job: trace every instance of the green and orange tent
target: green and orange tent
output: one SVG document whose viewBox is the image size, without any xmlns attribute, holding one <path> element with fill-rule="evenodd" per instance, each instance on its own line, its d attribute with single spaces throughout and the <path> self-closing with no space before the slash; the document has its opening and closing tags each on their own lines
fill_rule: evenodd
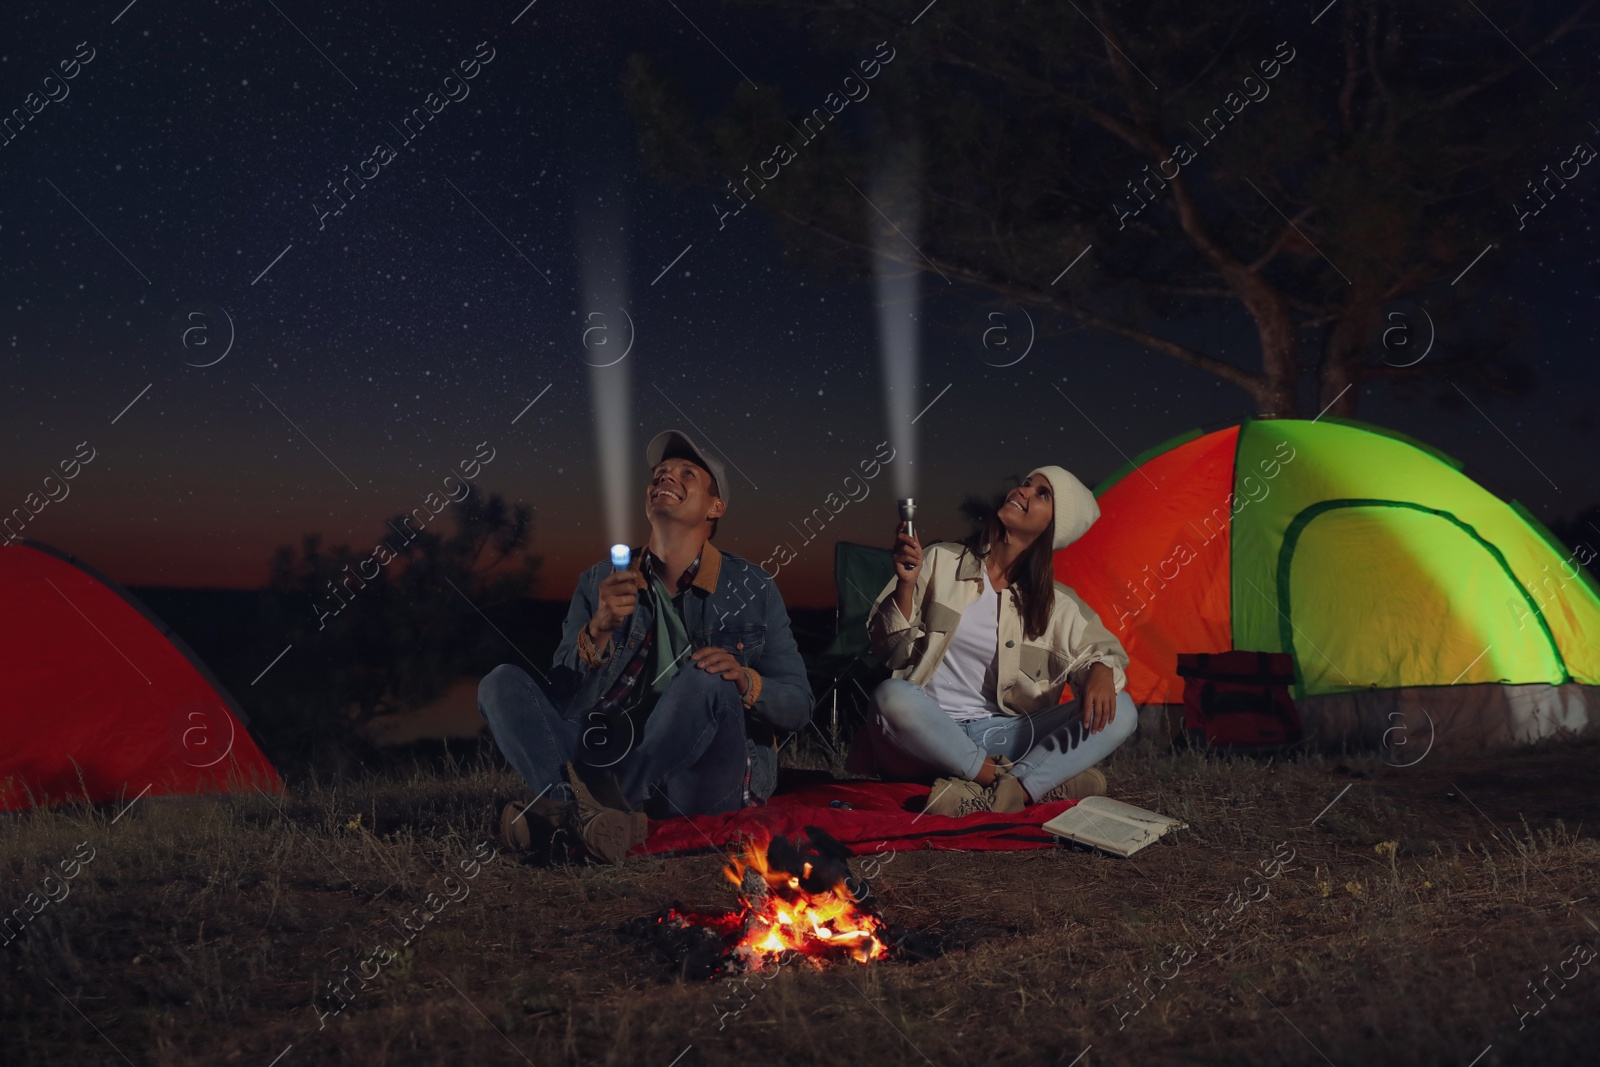
<svg viewBox="0 0 1600 1067">
<path fill-rule="evenodd" d="M 1055 575 L 1092 605 L 1131 655 L 1127 690 L 1138 704 L 1181 704 L 1178 654 L 1238 650 L 1286 653 L 1293 658 L 1296 702 L 1342 704 L 1346 731 L 1374 738 L 1373 718 L 1394 705 L 1397 691 L 1423 697 L 1448 720 L 1452 708 L 1473 720 L 1472 733 L 1498 733 L 1520 741 L 1600 722 L 1600 589 L 1580 564 L 1588 557 L 1566 550 L 1521 504 L 1501 500 L 1465 475 L 1460 461 L 1401 434 L 1353 420 L 1325 417 L 1316 420 L 1260 419 L 1209 432 L 1191 431 L 1142 454 L 1095 489 L 1103 517 L 1079 540 L 1056 554 Z M 1511 697 L 1505 688 L 1539 687 Z"/>
</svg>

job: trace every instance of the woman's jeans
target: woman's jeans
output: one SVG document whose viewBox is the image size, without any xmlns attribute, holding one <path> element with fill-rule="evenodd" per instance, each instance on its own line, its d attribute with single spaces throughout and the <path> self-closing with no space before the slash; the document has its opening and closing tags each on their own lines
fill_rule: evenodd
<svg viewBox="0 0 1600 1067">
<path fill-rule="evenodd" d="M 639 736 L 633 736 L 626 718 L 607 725 L 596 719 L 586 719 L 582 709 L 569 713 L 559 710 L 522 667 L 503 663 L 480 681 L 477 704 L 503 754 L 532 790 L 541 795 L 562 781 L 561 767 L 571 760 L 585 779 L 613 773 L 627 801 L 665 817 L 683 814 L 715 814 L 741 809 L 748 756 L 742 701 L 734 682 L 692 665 L 677 672 L 646 719 Z"/>
<path fill-rule="evenodd" d="M 952 775 L 975 780 L 987 755 L 1002 755 L 1014 761 L 1012 772 L 1035 802 L 1056 786 L 1098 763 L 1137 731 L 1137 708 L 1127 692 L 1117 693 L 1114 717 L 1096 734 L 1087 731 L 1078 699 L 1022 716 L 997 716 L 957 723 L 922 687 L 900 679 L 889 679 L 877 687 L 872 696 L 872 717 L 864 739 L 877 770 L 885 777 L 914 781 Z"/>
</svg>

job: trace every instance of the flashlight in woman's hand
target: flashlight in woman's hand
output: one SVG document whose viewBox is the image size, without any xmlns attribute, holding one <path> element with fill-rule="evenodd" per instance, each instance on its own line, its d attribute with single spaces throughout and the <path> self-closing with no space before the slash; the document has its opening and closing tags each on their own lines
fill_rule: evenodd
<svg viewBox="0 0 1600 1067">
<path fill-rule="evenodd" d="M 899 516 L 905 527 L 904 531 L 907 536 L 915 537 L 913 521 L 916 509 L 914 498 L 903 498 L 898 500 Z M 908 571 L 913 569 L 912 565 L 904 562 L 902 566 Z"/>
<path fill-rule="evenodd" d="M 913 525 L 912 525 L 916 509 L 914 498 L 903 498 L 898 501 L 899 517 L 906 525 L 905 533 L 914 537 Z"/>
<path fill-rule="evenodd" d="M 626 570 L 630 562 L 631 552 L 629 547 L 625 544 L 616 544 L 611 547 L 610 552 L 614 572 Z"/>
</svg>

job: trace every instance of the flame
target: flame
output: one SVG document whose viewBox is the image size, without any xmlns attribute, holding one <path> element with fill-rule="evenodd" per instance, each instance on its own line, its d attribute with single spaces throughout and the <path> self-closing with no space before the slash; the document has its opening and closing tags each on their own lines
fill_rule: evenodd
<svg viewBox="0 0 1600 1067">
<path fill-rule="evenodd" d="M 888 947 L 879 937 L 884 925 L 878 917 L 857 907 L 854 897 L 842 880 L 817 894 L 802 889 L 800 876 L 772 869 L 767 858 L 769 839 L 747 841 L 743 851 L 724 868 L 725 875 L 741 890 L 743 933 L 733 947 L 734 952 L 746 951 L 754 968 L 788 951 L 811 957 L 845 957 L 864 964 L 888 956 Z M 747 891 L 747 880 L 757 875 L 766 891 Z M 808 879 L 812 876 L 812 866 L 808 861 L 801 872 Z"/>
</svg>

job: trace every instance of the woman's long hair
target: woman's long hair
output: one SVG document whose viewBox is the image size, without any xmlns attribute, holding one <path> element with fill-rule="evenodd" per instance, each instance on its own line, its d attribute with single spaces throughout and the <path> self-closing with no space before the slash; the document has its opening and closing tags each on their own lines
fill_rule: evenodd
<svg viewBox="0 0 1600 1067">
<path fill-rule="evenodd" d="M 1025 638 L 1036 639 L 1047 629 L 1054 605 L 1054 587 L 1052 550 L 1055 515 L 1053 510 L 1051 523 L 1011 565 L 1005 576 L 1016 598 Z M 993 545 L 1002 541 L 1006 533 L 997 508 L 985 521 L 982 527 L 962 543 L 980 561 L 985 561 Z"/>
</svg>

